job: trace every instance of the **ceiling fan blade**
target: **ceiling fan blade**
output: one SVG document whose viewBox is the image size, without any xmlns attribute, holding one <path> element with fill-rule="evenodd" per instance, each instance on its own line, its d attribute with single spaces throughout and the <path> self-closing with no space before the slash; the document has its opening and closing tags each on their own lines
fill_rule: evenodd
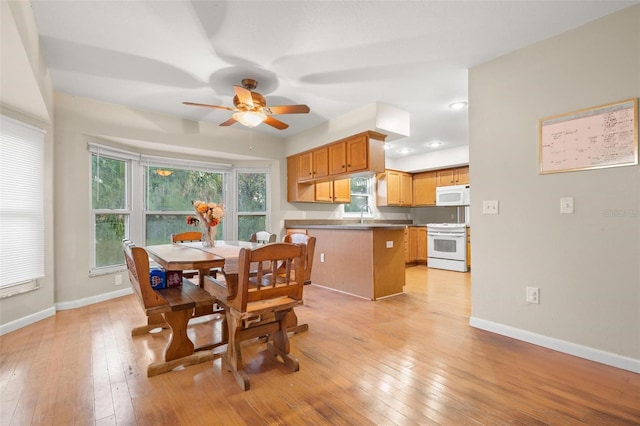
<svg viewBox="0 0 640 426">
<path fill-rule="evenodd" d="M 221 109 L 223 110 L 234 111 L 234 109 L 229 107 L 223 106 L 214 105 L 204 104 L 189 102 L 183 102 L 184 105 L 193 106 L 203 107 L 215 109 Z"/>
<path fill-rule="evenodd" d="M 272 106 L 268 107 L 272 114 L 288 114 L 305 113 L 309 113 L 310 109 L 307 105 L 285 105 L 283 106 Z"/>
<path fill-rule="evenodd" d="M 252 96 L 251 91 L 250 91 L 245 88 L 240 86 L 234 85 L 233 87 L 236 94 L 240 103 L 244 104 L 253 109 L 254 105 Z"/>
<path fill-rule="evenodd" d="M 220 126 L 228 126 L 232 125 L 238 121 L 232 117 L 227 120 L 219 125 Z"/>
<path fill-rule="evenodd" d="M 271 116 L 268 116 L 264 121 L 264 123 L 269 125 L 279 130 L 283 130 L 289 127 L 289 125 L 283 122 L 278 120 Z"/>
</svg>

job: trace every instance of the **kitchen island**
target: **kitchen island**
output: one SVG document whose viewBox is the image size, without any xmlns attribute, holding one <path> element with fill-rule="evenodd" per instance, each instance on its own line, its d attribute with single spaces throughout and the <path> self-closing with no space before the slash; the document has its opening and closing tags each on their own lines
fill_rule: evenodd
<svg viewBox="0 0 640 426">
<path fill-rule="evenodd" d="M 372 300 L 402 293 L 405 282 L 405 266 L 404 235 L 405 225 L 399 224 L 368 223 L 362 224 L 313 224 L 287 225 L 287 232 L 303 232 L 316 237 L 316 244 L 311 279 L 311 283 Z"/>
</svg>

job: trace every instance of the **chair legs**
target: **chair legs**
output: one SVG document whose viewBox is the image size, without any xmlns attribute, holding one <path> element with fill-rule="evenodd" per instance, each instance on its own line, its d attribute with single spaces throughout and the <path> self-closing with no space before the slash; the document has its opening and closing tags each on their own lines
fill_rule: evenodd
<svg viewBox="0 0 640 426">
<path fill-rule="evenodd" d="M 244 370 L 240 343 L 242 341 L 267 335 L 271 335 L 274 343 L 268 342 L 266 347 L 270 353 L 275 356 L 279 356 L 287 367 L 294 372 L 299 370 L 299 361 L 289 355 L 290 347 L 289 342 L 287 325 L 289 315 L 293 312 L 291 308 L 287 310 L 281 311 L 275 313 L 275 321 L 269 322 L 260 322 L 253 326 L 244 327 L 245 318 L 241 315 L 235 315 L 232 310 L 227 311 L 228 339 L 227 351 L 223 358 L 228 370 L 233 373 L 235 379 L 242 389 L 246 391 L 250 389 L 250 382 L 248 374 Z"/>
</svg>

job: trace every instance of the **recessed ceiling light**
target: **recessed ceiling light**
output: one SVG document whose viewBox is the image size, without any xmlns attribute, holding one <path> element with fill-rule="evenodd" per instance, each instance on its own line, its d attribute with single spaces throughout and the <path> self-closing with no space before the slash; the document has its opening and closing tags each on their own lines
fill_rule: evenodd
<svg viewBox="0 0 640 426">
<path fill-rule="evenodd" d="M 455 110 L 461 109 L 467 107 L 468 103 L 465 101 L 457 101 L 459 102 L 455 102 L 448 105 L 449 108 Z"/>
<path fill-rule="evenodd" d="M 394 146 L 388 143 L 386 143 L 382 146 L 384 146 L 384 150 L 387 150 L 393 147 Z"/>
<path fill-rule="evenodd" d="M 433 147 L 432 148 L 438 147 L 443 145 L 443 143 L 439 141 L 434 141 L 426 145 L 429 147 Z"/>
<path fill-rule="evenodd" d="M 406 154 L 412 151 L 411 149 L 407 148 L 403 148 L 398 151 L 398 152 L 402 154 Z"/>
</svg>

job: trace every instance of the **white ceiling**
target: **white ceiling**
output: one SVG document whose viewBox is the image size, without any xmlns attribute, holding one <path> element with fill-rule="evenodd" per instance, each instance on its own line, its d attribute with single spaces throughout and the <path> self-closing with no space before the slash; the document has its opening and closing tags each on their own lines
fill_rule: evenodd
<svg viewBox="0 0 640 426">
<path fill-rule="evenodd" d="M 32 0 L 32 5 L 54 86 L 58 91 L 190 119 L 220 123 L 228 119 L 231 112 L 184 106 L 182 101 L 232 106 L 233 85 L 248 77 L 259 80 L 257 91 L 265 96 L 269 105 L 306 104 L 312 109 L 309 114 L 277 115 L 291 127 L 281 132 L 262 124 L 253 130 L 288 137 L 369 103 L 384 102 L 411 113 L 411 136 L 394 141 L 386 156 L 399 159 L 398 148 L 409 147 L 416 154 L 468 144 L 467 110 L 452 111 L 446 105 L 467 98 L 467 70 L 473 66 L 566 31 L 640 1 L 616 1 L 228 1 L 80 1 Z M 432 141 L 444 142 L 440 148 L 426 147 Z"/>
</svg>

